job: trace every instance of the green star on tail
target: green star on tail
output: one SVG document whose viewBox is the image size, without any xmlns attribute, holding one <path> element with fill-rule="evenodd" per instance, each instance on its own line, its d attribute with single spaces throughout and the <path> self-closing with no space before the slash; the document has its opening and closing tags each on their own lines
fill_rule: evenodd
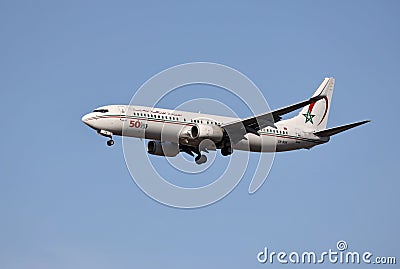
<svg viewBox="0 0 400 269">
<path fill-rule="evenodd" d="M 310 111 L 306 111 L 308 112 L 305 114 L 303 114 L 301 115 L 305 116 L 305 123 L 310 122 L 311 122 L 312 125 L 313 123 L 313 117 L 315 117 L 315 115 L 312 115 Z"/>
</svg>

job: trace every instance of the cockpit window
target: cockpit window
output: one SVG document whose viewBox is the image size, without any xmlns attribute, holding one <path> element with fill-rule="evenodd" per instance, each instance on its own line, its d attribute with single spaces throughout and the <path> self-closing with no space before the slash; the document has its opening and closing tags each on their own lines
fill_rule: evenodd
<svg viewBox="0 0 400 269">
<path fill-rule="evenodd" d="M 96 112 L 105 113 L 110 111 L 107 109 L 97 109 L 93 110 L 93 112 Z"/>
</svg>

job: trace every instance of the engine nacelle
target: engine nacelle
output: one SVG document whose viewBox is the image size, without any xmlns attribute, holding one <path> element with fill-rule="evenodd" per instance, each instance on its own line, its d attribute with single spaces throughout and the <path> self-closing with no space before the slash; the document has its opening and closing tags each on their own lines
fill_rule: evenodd
<svg viewBox="0 0 400 269">
<path fill-rule="evenodd" d="M 217 143 L 222 141 L 224 132 L 222 128 L 216 125 L 211 125 L 199 124 L 191 127 L 191 131 L 190 129 L 192 139 L 209 139 Z"/>
<path fill-rule="evenodd" d="M 147 152 L 150 154 L 159 156 L 174 157 L 179 154 L 180 150 L 178 144 L 169 142 L 151 141 L 149 141 L 147 147 Z"/>
</svg>

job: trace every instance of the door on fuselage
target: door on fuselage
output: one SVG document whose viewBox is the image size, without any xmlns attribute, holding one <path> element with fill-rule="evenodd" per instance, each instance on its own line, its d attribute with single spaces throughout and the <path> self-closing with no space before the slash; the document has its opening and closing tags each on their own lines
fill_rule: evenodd
<svg viewBox="0 0 400 269">
<path fill-rule="evenodd" d="M 126 121 L 126 106 L 119 106 L 120 116 L 120 120 L 122 121 Z"/>
<path fill-rule="evenodd" d="M 296 138 L 297 138 L 295 142 L 296 144 L 300 144 L 301 142 L 301 140 L 300 140 L 302 136 L 302 132 L 301 130 L 296 128 L 295 130 L 295 134 Z"/>
</svg>

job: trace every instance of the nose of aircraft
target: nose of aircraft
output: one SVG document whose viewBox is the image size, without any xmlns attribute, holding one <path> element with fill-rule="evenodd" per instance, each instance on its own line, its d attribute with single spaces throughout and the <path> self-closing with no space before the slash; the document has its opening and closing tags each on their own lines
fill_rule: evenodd
<svg viewBox="0 0 400 269">
<path fill-rule="evenodd" d="M 87 119 L 88 115 L 87 114 L 83 116 L 81 120 L 83 120 L 81 121 L 85 123 Z"/>
<path fill-rule="evenodd" d="M 91 124 L 90 124 L 88 119 L 90 118 L 90 114 L 87 114 L 83 116 L 81 120 L 82 120 L 82 122 L 91 127 Z"/>
</svg>

